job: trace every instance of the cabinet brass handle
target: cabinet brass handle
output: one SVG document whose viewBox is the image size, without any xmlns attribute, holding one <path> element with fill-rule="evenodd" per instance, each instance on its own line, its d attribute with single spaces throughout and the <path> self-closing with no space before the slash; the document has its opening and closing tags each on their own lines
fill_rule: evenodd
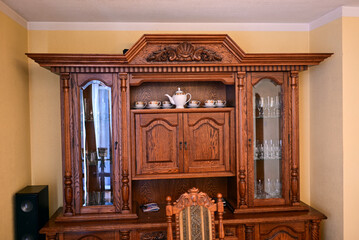
<svg viewBox="0 0 359 240">
<path fill-rule="evenodd" d="M 179 149 L 182 150 L 182 142 L 180 142 L 179 145 Z"/>
<path fill-rule="evenodd" d="M 187 149 L 187 142 L 184 142 L 184 147 L 186 151 Z"/>
<path fill-rule="evenodd" d="M 252 143 L 251 142 L 251 138 L 249 138 L 248 141 L 248 145 L 250 148 Z"/>
</svg>

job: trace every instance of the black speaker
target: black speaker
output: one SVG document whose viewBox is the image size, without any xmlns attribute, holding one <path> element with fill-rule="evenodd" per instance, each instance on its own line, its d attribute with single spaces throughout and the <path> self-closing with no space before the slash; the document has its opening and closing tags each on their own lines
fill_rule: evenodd
<svg viewBox="0 0 359 240">
<path fill-rule="evenodd" d="M 16 240 L 45 240 L 46 236 L 42 234 L 39 234 L 39 230 L 44 226 L 49 219 L 49 213 L 48 190 L 48 186 L 43 185 L 39 186 L 28 186 L 16 193 L 15 198 L 15 232 Z"/>
</svg>

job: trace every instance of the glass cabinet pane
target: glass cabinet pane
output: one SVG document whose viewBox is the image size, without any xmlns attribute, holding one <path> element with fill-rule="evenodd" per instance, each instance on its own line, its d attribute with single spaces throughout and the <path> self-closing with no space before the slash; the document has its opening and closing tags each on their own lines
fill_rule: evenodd
<svg viewBox="0 0 359 240">
<path fill-rule="evenodd" d="M 111 104 L 111 88 L 106 86 L 101 81 L 91 81 L 80 89 L 81 138 L 81 152 L 83 183 L 83 206 L 104 205 L 113 205 L 112 170 L 112 151 L 111 147 L 112 139 L 112 132 L 111 125 L 112 121 Z"/>
<path fill-rule="evenodd" d="M 269 79 L 261 79 L 253 88 L 253 110 L 254 146 L 253 150 L 254 162 L 255 199 L 282 198 L 282 101 L 282 87 Z"/>
</svg>

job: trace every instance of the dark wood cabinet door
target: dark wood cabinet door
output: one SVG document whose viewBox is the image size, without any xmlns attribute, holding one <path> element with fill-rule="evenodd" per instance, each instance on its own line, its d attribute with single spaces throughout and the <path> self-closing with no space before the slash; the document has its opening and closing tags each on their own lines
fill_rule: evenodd
<svg viewBox="0 0 359 240">
<path fill-rule="evenodd" d="M 174 113 L 170 113 L 166 114 L 135 114 L 135 130 L 136 136 L 135 145 L 136 173 L 137 175 L 146 174 L 177 173 L 180 171 L 180 158 L 181 158 L 179 146 L 182 141 L 183 136 L 181 115 Z"/>
<path fill-rule="evenodd" d="M 90 233 L 68 233 L 64 234 L 63 239 L 66 240 L 111 240 L 111 239 L 115 240 L 119 240 L 119 236 L 118 232 L 92 232 Z"/>
<path fill-rule="evenodd" d="M 306 239 L 306 232 L 305 223 L 303 222 L 296 222 L 292 223 L 285 224 L 281 223 L 275 223 L 261 224 L 260 227 L 260 240 L 302 240 Z"/>
<path fill-rule="evenodd" d="M 210 112 L 206 113 L 183 113 L 184 131 L 184 171 L 189 173 L 204 172 L 221 172 L 230 171 L 230 159 L 231 155 L 230 138 L 230 112 Z"/>
</svg>

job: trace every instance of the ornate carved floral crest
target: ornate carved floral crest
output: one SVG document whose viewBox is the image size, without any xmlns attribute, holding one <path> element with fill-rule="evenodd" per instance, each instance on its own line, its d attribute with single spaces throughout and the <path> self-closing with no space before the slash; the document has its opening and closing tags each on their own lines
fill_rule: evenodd
<svg viewBox="0 0 359 240">
<path fill-rule="evenodd" d="M 161 50 L 156 51 L 150 54 L 148 58 L 147 57 L 147 62 L 164 62 L 171 61 L 169 62 L 178 61 L 204 61 L 208 62 L 213 61 L 221 61 L 222 57 L 218 55 L 213 51 L 206 49 L 202 47 L 195 48 L 192 44 L 187 42 L 183 42 L 176 47 L 176 49 L 170 48 L 172 47 L 167 47 Z"/>
<path fill-rule="evenodd" d="M 215 204 L 213 199 L 212 201 L 207 194 L 199 191 L 197 188 L 193 188 L 187 191 L 189 192 L 187 193 L 182 194 L 175 204 L 175 207 L 178 208 L 182 209 L 189 206 L 196 205 L 204 206 L 207 208 L 208 208 Z"/>
</svg>

